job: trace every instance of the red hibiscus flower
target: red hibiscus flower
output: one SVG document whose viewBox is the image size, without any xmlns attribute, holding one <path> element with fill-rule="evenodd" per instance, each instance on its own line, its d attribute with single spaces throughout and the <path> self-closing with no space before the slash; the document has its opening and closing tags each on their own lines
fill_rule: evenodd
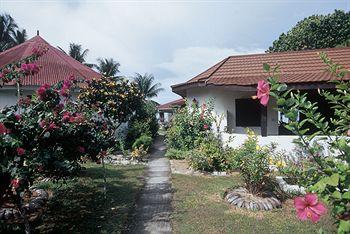
<svg viewBox="0 0 350 234">
<path fill-rule="evenodd" d="M 46 98 L 47 94 L 46 95 L 47 90 L 51 87 L 49 84 L 45 84 L 40 87 L 39 88 L 37 91 L 37 93 L 39 97 L 39 99 L 44 100 Z"/>
<path fill-rule="evenodd" d="M 25 154 L 25 150 L 23 148 L 19 147 L 16 149 L 17 154 L 20 156 L 24 155 Z"/>
<path fill-rule="evenodd" d="M 85 148 L 81 146 L 78 146 L 77 148 L 78 152 L 83 153 L 85 153 Z"/>
<path fill-rule="evenodd" d="M 263 106 L 267 106 L 269 99 L 270 90 L 270 86 L 269 86 L 268 82 L 264 81 L 265 80 L 261 80 L 258 82 L 257 91 L 257 96 L 253 96 L 254 99 L 257 98 L 261 101 L 260 102 Z"/>
<path fill-rule="evenodd" d="M 318 198 L 316 194 L 309 193 L 304 196 L 306 197 L 296 197 L 294 200 L 294 205 L 296 209 L 298 218 L 303 221 L 309 219 L 314 223 L 317 223 L 322 215 L 324 215 L 327 211 L 327 209 L 324 204 L 318 201 Z"/>
<path fill-rule="evenodd" d="M 17 121 L 21 120 L 21 115 L 19 114 L 15 114 L 15 117 Z"/>
<path fill-rule="evenodd" d="M 9 131 L 8 130 L 3 123 L 0 123 L 0 135 L 3 135 L 8 133 Z"/>
<path fill-rule="evenodd" d="M 63 112 L 62 122 L 66 123 L 66 122 L 70 121 L 71 114 L 69 112 L 65 112 L 64 114 Z"/>
<path fill-rule="evenodd" d="M 11 182 L 11 184 L 12 188 L 17 189 L 19 188 L 21 182 L 20 179 L 13 179 Z"/>
</svg>

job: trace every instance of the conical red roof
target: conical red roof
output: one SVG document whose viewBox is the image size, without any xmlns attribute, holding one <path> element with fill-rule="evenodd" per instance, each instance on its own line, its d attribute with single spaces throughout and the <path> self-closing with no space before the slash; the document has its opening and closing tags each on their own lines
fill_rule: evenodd
<svg viewBox="0 0 350 234">
<path fill-rule="evenodd" d="M 42 38 L 38 35 L 29 40 L 5 51 L 0 53 L 0 68 L 8 64 L 22 59 L 31 55 L 32 55 L 33 48 L 36 48 L 40 46 L 44 46 L 48 48 L 48 51 L 37 60 L 36 63 L 37 65 L 41 66 L 40 72 L 36 75 L 27 77 L 23 80 L 22 85 L 31 85 L 38 86 L 46 83 L 53 84 L 63 80 L 69 76 L 73 75 L 74 77 L 89 80 L 93 78 L 98 78 L 102 76 L 90 68 L 74 59 L 60 50 L 52 46 Z"/>
</svg>

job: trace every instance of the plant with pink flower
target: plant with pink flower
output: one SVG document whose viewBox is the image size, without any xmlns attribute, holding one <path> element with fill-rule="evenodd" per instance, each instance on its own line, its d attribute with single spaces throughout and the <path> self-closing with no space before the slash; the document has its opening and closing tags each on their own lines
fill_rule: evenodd
<svg viewBox="0 0 350 234">
<path fill-rule="evenodd" d="M 296 209 L 298 218 L 301 220 L 306 221 L 304 220 L 310 219 L 313 223 L 317 223 L 320 220 L 321 216 L 325 215 L 327 213 L 327 209 L 325 205 L 321 202 L 318 199 L 317 194 L 312 193 L 308 193 L 303 197 L 296 197 L 294 200 L 294 205 Z"/>
<path fill-rule="evenodd" d="M 25 153 L 25 149 L 24 149 L 20 147 L 19 146 L 16 150 L 17 154 L 20 156 L 24 155 Z"/>
<path fill-rule="evenodd" d="M 256 98 L 260 100 L 260 102 L 263 106 L 267 106 L 268 102 L 269 102 L 270 92 L 270 87 L 269 83 L 263 80 L 259 80 L 261 81 L 258 81 L 257 91 L 257 95 L 252 97 L 254 98 L 252 99 L 256 99 Z"/>
<path fill-rule="evenodd" d="M 38 73 L 40 69 L 39 66 L 34 63 L 23 63 L 21 66 L 21 71 L 26 75 L 34 75 Z"/>
<path fill-rule="evenodd" d="M 282 115 L 288 117 L 288 121 L 282 124 L 290 131 L 299 137 L 293 141 L 304 151 L 302 152 L 308 156 L 308 162 L 297 169 L 298 175 L 296 179 L 298 183 L 314 193 L 317 193 L 319 197 L 326 201 L 335 220 L 335 223 L 338 228 L 338 233 L 350 233 L 350 208 L 349 204 L 350 200 L 350 142 L 350 133 L 349 129 L 350 123 L 350 100 L 349 96 L 350 82 L 348 79 L 350 72 L 348 69 L 334 62 L 324 53 L 320 53 L 320 58 L 327 66 L 332 78 L 329 82 L 333 88 L 329 89 L 318 89 L 317 101 L 310 101 L 308 91 L 293 90 L 288 88 L 287 84 L 280 83 L 278 67 L 270 71 L 270 66 L 265 64 L 264 68 L 269 74 L 268 82 L 271 88 L 267 90 L 267 86 L 261 83 L 260 97 L 264 98 L 268 92 L 270 96 L 276 98 L 277 107 L 276 108 Z M 326 210 L 325 206 L 317 200 L 317 194 L 307 194 L 304 198 L 295 198 L 295 206 L 300 219 L 310 219 L 314 222 L 317 222 L 321 216 L 325 214 Z M 327 116 L 320 108 L 320 99 L 327 104 L 321 104 L 333 111 L 328 113 L 332 116 Z M 328 152 L 326 157 L 324 152 L 316 143 L 321 139 L 326 143 L 325 147 Z M 318 136 L 322 136 L 322 138 L 315 138 Z"/>
</svg>

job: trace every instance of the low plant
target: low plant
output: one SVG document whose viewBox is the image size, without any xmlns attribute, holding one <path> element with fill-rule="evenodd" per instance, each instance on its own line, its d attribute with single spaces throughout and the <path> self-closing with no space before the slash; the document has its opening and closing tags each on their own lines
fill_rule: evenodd
<svg viewBox="0 0 350 234">
<path fill-rule="evenodd" d="M 132 152 L 131 153 L 131 158 L 136 160 L 141 161 L 147 154 L 148 148 L 141 144 L 140 146 L 134 148 Z"/>
<path fill-rule="evenodd" d="M 235 153 L 232 167 L 239 169 L 240 173 L 245 184 L 246 189 L 250 192 L 254 194 L 260 194 L 271 188 L 267 188 L 271 185 L 272 181 L 269 165 L 269 150 L 265 147 L 259 147 L 257 137 L 253 131 L 248 129 L 247 132 L 248 136 L 247 140 L 243 144 L 243 145 L 236 149 Z"/>
<path fill-rule="evenodd" d="M 146 151 L 148 151 L 152 144 L 153 140 L 151 136 L 147 135 L 143 135 L 136 139 L 137 140 L 133 143 L 132 148 L 133 150 L 141 147 L 142 145 L 143 147 Z"/>
<path fill-rule="evenodd" d="M 185 151 L 172 148 L 168 149 L 167 150 L 167 151 L 165 155 L 166 157 L 170 159 L 181 160 L 186 158 L 186 156 L 187 152 Z"/>
<path fill-rule="evenodd" d="M 208 132 L 199 137 L 194 143 L 195 148 L 187 152 L 187 158 L 191 167 L 196 170 L 209 171 L 225 171 L 229 169 L 229 165 L 227 163 L 225 151 L 222 145 L 221 141 L 214 133 Z"/>
</svg>

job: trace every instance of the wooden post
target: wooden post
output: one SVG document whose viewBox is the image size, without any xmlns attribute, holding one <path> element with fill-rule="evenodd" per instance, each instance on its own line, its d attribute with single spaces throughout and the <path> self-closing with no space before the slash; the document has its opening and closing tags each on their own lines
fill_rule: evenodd
<svg viewBox="0 0 350 234">
<path fill-rule="evenodd" d="M 266 137 L 267 135 L 267 107 L 263 106 L 261 106 L 261 135 L 262 137 Z"/>
</svg>

